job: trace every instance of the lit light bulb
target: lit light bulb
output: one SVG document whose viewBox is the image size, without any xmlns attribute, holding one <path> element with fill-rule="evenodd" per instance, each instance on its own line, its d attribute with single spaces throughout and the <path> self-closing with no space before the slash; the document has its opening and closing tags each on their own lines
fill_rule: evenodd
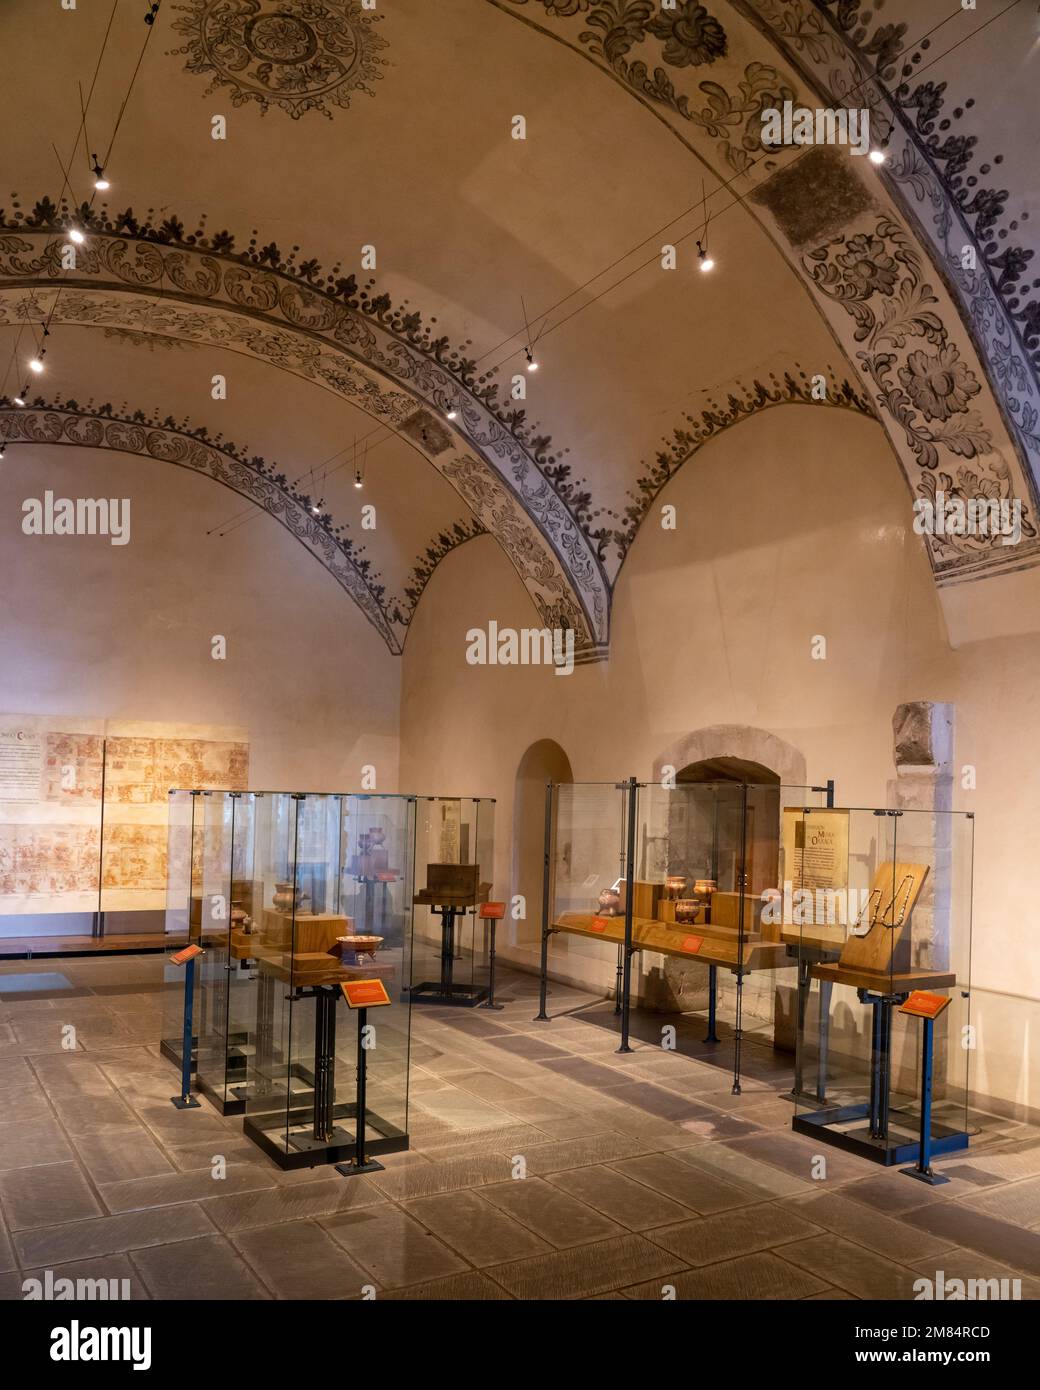
<svg viewBox="0 0 1040 1390">
<path fill-rule="evenodd" d="M 84 234 L 77 228 L 71 226 L 67 233 L 69 239 L 76 244 L 82 244 L 85 240 Z"/>
<path fill-rule="evenodd" d="M 446 411 L 446 418 L 449 420 L 453 420 L 457 418 L 457 411 L 453 408 Z"/>
<path fill-rule="evenodd" d="M 872 149 L 869 154 L 869 158 L 872 163 L 879 166 L 886 162 L 887 157 L 884 151 L 880 149 Z"/>
<path fill-rule="evenodd" d="M 28 389 L 27 385 L 21 394 L 15 398 L 15 405 L 25 408 L 26 404 L 26 397 Z"/>
<path fill-rule="evenodd" d="M 41 374 L 44 370 L 44 364 L 42 360 L 42 353 L 40 355 L 30 360 L 28 366 L 35 374 Z"/>
<path fill-rule="evenodd" d="M 698 240 L 697 247 L 699 262 L 699 271 L 706 272 L 713 270 L 715 264 L 714 260 L 709 256 L 705 247 Z"/>
<path fill-rule="evenodd" d="M 95 191 L 107 191 L 111 186 L 109 181 L 103 175 L 96 178 L 94 184 Z"/>
<path fill-rule="evenodd" d="M 360 471 L 355 475 L 354 487 L 357 489 L 362 489 L 363 485 L 363 480 Z"/>
<path fill-rule="evenodd" d="M 532 358 L 527 361 L 526 370 L 530 373 L 536 372 L 540 365 Z"/>
</svg>

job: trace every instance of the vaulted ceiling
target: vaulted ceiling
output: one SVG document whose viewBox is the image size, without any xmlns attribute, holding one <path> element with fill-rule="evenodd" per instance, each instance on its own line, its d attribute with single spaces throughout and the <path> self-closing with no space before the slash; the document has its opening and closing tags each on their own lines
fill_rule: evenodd
<svg viewBox="0 0 1040 1390">
<path fill-rule="evenodd" d="M 110 448 L 143 456 L 158 487 L 163 462 L 197 470 L 229 489 L 227 526 L 244 527 L 265 510 L 291 529 L 398 652 L 424 585 L 442 554 L 486 530 L 501 543 L 545 624 L 574 626 L 587 659 L 608 650 L 611 587 L 655 494 L 717 434 L 755 412 L 797 400 L 876 419 L 880 466 L 901 466 L 914 497 L 942 488 L 1022 500 L 1025 538 L 1013 551 L 976 538 L 930 538 L 930 559 L 941 586 L 1040 561 L 1036 481 L 1040 474 L 1040 305 L 1032 272 L 1038 42 L 1036 6 L 824 2 L 600 0 L 288 0 L 163 0 L 148 27 L 145 0 L 41 7 L 37 0 L 9 0 L 0 13 L 6 107 L 0 250 L 0 429 L 12 448 Z M 887 161 L 879 168 L 841 146 L 770 148 L 762 144 L 763 109 L 794 105 L 867 107 Z M 30 380 L 26 365 L 48 323 L 46 374 Z M 112 188 L 95 194 L 86 155 L 97 150 Z M 69 264 L 69 226 L 86 234 Z M 717 265 L 698 275 L 699 242 Z"/>
</svg>

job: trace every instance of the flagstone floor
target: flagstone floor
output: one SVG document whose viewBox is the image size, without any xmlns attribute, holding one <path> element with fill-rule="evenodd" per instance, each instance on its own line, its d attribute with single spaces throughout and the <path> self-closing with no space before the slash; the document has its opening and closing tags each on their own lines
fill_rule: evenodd
<svg viewBox="0 0 1040 1390">
<path fill-rule="evenodd" d="M 138 1299 L 470 1299 L 620 1298 L 739 1299 L 906 1299 L 919 1278 L 1020 1279 L 1023 1299 L 1040 1295 L 1040 1129 L 985 1117 L 970 1149 L 937 1164 L 952 1181 L 935 1189 L 836 1149 L 826 1149 L 826 1178 L 813 1179 L 812 1160 L 819 1146 L 790 1130 L 789 1061 L 751 1044 L 742 1095 L 734 1096 L 723 1058 L 696 1042 L 704 1022 L 679 1027 L 680 1053 L 661 1050 L 659 1018 L 636 1017 L 633 1053 L 618 1055 L 612 1006 L 561 984 L 552 988 L 550 1025 L 535 1023 L 537 982 L 507 973 L 501 987 L 502 1013 L 413 1007 L 410 1151 L 386 1158 L 386 1172 L 348 1179 L 323 1166 L 284 1174 L 241 1134 L 242 1119 L 221 1117 L 206 1101 L 199 1110 L 174 1110 L 175 1070 L 159 1053 L 163 957 L 132 956 L 4 964 L 0 973 L 0 1298 L 18 1299 L 29 1276 L 126 1279 Z M 62 1025 L 76 1027 L 76 1051 L 62 1050 Z M 213 1178 L 213 1157 L 226 1157 L 226 1177 Z"/>
</svg>

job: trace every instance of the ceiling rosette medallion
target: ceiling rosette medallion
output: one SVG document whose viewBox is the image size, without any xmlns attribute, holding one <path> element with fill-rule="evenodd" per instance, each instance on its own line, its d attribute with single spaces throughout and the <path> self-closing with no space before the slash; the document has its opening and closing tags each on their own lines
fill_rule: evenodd
<svg viewBox="0 0 1040 1390">
<path fill-rule="evenodd" d="M 257 102 L 264 114 L 274 105 L 296 119 L 311 110 L 332 118 L 331 107 L 346 108 L 355 92 L 374 95 L 373 82 L 382 78 L 386 61 L 379 53 L 389 45 L 375 27 L 383 17 L 362 9 L 360 0 L 188 0 L 173 7 L 184 14 L 171 27 L 189 41 L 170 53 L 187 55 L 186 71 L 212 76 L 206 94 L 229 87 L 233 106 Z"/>
</svg>

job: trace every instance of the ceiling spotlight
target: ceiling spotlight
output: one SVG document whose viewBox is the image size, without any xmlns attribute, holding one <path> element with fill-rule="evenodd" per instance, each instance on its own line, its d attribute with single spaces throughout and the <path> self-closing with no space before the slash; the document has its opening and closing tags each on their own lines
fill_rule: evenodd
<svg viewBox="0 0 1040 1390">
<path fill-rule="evenodd" d="M 42 360 L 45 350 L 43 350 L 34 358 L 30 359 L 29 364 L 30 370 L 37 374 L 41 374 L 44 370 L 44 364 Z"/>
<path fill-rule="evenodd" d="M 26 399 L 29 387 L 28 383 L 23 389 L 19 396 L 15 397 L 14 404 L 20 407 L 26 407 Z"/>
<path fill-rule="evenodd" d="M 527 364 L 526 369 L 529 373 L 537 371 L 539 365 L 533 356 L 531 348 L 529 346 L 524 349 Z"/>
<path fill-rule="evenodd" d="M 107 191 L 110 187 L 110 183 L 105 176 L 104 172 L 99 163 L 97 155 L 93 153 L 92 158 L 92 172 L 95 178 L 94 187 L 96 191 Z"/>
<path fill-rule="evenodd" d="M 68 238 L 75 244 L 82 244 L 85 240 L 84 234 L 77 227 L 70 227 L 67 231 Z"/>
<path fill-rule="evenodd" d="M 702 272 L 709 272 L 714 268 L 715 264 L 714 260 L 709 256 L 705 247 L 698 240 L 697 247 L 699 262 L 699 270 Z"/>
<path fill-rule="evenodd" d="M 450 408 L 446 413 L 446 418 L 449 420 L 456 420 L 458 412 L 455 408 Z"/>
<path fill-rule="evenodd" d="M 887 156 L 884 150 L 879 148 L 875 148 L 870 151 L 869 158 L 872 163 L 878 166 L 882 165 L 887 161 Z"/>
<path fill-rule="evenodd" d="M 360 469 L 356 471 L 355 476 L 354 487 L 357 489 L 363 489 L 363 478 Z"/>
</svg>

